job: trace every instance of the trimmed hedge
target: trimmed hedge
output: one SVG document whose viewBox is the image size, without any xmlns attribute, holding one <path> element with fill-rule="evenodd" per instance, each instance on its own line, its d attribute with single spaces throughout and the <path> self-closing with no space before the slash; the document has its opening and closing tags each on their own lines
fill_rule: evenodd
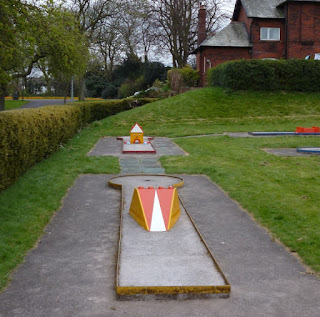
<svg viewBox="0 0 320 317">
<path fill-rule="evenodd" d="M 109 116 L 114 115 L 120 112 L 130 109 L 130 103 L 126 100 L 110 100 L 106 101 L 80 102 L 74 105 L 76 107 L 80 108 L 81 112 L 82 124 L 90 123 L 90 122 L 103 119 Z M 68 107 L 74 107 L 73 106 L 67 106 Z"/>
<path fill-rule="evenodd" d="M 209 70 L 208 77 L 208 83 L 213 86 L 219 86 L 236 90 L 254 90 L 275 91 L 279 90 L 312 92 L 316 91 L 320 91 L 320 61 L 310 60 L 301 60 L 298 59 L 294 60 L 244 60 L 227 62 Z"/>
<path fill-rule="evenodd" d="M 99 101 L 81 102 L 70 105 L 60 106 L 48 106 L 40 108 L 9 111 L 0 112 L 0 191 L 6 188 L 11 184 L 24 172 L 33 165 L 57 150 L 60 144 L 64 143 L 71 138 L 82 126 L 93 121 L 99 120 L 126 110 L 132 108 L 128 100 L 110 100 L 106 101 Z M 153 100 L 143 100 L 142 102 L 147 103 Z"/>
<path fill-rule="evenodd" d="M 182 88 L 185 87 L 192 87 L 196 86 L 196 84 L 199 78 L 199 72 L 195 70 L 189 65 L 186 66 L 181 69 L 175 68 L 174 68 L 169 71 L 168 72 L 167 76 L 171 90 L 178 91 Z"/>
</svg>

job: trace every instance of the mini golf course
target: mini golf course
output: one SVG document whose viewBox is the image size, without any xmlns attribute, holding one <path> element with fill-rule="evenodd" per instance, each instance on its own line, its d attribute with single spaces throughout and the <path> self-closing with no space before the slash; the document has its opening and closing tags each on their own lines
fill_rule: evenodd
<svg viewBox="0 0 320 317">
<path fill-rule="evenodd" d="M 67 194 L 59 211 L 47 228 L 37 247 L 28 254 L 25 261 L 17 270 L 10 285 L 0 296 L 0 316 L 180 316 L 302 316 L 306 314 L 316 317 L 319 312 L 320 283 L 317 277 L 305 273 L 305 267 L 281 245 L 272 241 L 269 234 L 252 220 L 251 216 L 205 176 L 193 175 L 163 175 L 163 170 L 157 159 L 162 155 L 187 155 L 168 138 L 155 138 L 153 144 L 156 154 L 122 153 L 121 142 L 115 138 L 102 138 L 87 155 L 92 156 L 118 156 L 121 167 L 121 175 L 81 175 Z M 167 186 L 176 185 L 177 179 L 184 184 L 178 190 L 181 201 L 181 217 L 169 232 L 148 232 L 136 223 L 128 213 L 134 187 Z"/>
</svg>

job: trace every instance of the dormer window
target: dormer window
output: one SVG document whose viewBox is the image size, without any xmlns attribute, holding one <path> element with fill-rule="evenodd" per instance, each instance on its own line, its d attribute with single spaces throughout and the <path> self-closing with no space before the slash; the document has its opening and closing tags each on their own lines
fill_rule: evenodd
<svg viewBox="0 0 320 317">
<path fill-rule="evenodd" d="M 275 41 L 280 41 L 280 28 L 273 28 L 265 27 L 261 27 L 260 30 L 260 40 Z"/>
</svg>

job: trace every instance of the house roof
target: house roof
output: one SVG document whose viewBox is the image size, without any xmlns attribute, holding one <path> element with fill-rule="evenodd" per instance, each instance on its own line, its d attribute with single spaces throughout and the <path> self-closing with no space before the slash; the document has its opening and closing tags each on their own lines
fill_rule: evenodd
<svg viewBox="0 0 320 317">
<path fill-rule="evenodd" d="M 280 6 L 287 2 L 320 2 L 320 0 L 280 0 L 278 4 L 278 6 Z"/>
<path fill-rule="evenodd" d="M 279 2 L 284 2 L 281 0 L 237 0 L 233 16 L 233 19 L 236 20 L 239 12 L 240 6 L 242 5 L 245 11 L 248 18 L 284 18 L 284 15 L 281 9 L 282 8 L 278 8 Z"/>
<path fill-rule="evenodd" d="M 220 31 L 210 38 L 206 39 L 205 41 L 201 43 L 200 47 L 250 47 L 251 45 L 249 40 L 249 36 L 245 27 L 244 23 L 240 22 L 232 22 Z"/>
</svg>

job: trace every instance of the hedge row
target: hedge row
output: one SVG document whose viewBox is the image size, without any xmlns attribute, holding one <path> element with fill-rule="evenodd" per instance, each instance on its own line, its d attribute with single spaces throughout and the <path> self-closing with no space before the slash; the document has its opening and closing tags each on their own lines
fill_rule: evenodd
<svg viewBox="0 0 320 317">
<path fill-rule="evenodd" d="M 210 69 L 208 76 L 208 84 L 238 90 L 256 90 L 275 91 L 279 90 L 294 91 L 304 91 L 308 92 L 315 91 L 320 91 L 320 61 L 314 60 L 244 60 L 227 62 L 219 65 L 217 67 Z"/>
<path fill-rule="evenodd" d="M 34 109 L 30 109 L 7 111 L 0 113 L 0 191 L 6 188 L 11 184 L 24 172 L 34 164 L 56 151 L 59 145 L 70 139 L 82 126 L 93 121 L 102 119 L 126 110 L 130 109 L 132 104 L 127 100 L 117 100 L 113 101 L 97 101 L 85 102 L 62 106 L 50 106 Z M 143 103 L 150 102 L 153 100 L 143 100 Z"/>
</svg>

